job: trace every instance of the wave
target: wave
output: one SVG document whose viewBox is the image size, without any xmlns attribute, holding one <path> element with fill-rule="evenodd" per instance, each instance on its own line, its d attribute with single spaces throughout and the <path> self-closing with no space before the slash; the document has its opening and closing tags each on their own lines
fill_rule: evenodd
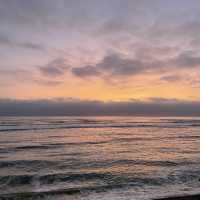
<svg viewBox="0 0 200 200">
<path fill-rule="evenodd" d="M 62 189 L 52 190 L 48 191 L 32 192 L 22 192 L 16 193 L 0 194 L 0 199 L 11 200 L 17 200 L 38 199 L 44 198 L 49 196 L 66 195 L 73 195 L 86 193 L 91 192 L 103 192 L 112 189 L 122 188 L 125 185 L 121 184 L 118 184 L 114 185 L 108 185 L 89 187 L 72 188 Z"/>
<path fill-rule="evenodd" d="M 64 143 L 60 143 L 56 144 L 42 145 L 28 145 L 15 147 L 5 148 L 0 148 L 0 153 L 8 153 L 20 151 L 35 150 L 47 150 L 52 149 L 61 148 L 66 145 L 64 144 L 66 143 L 62 144 Z"/>
<path fill-rule="evenodd" d="M 176 128 L 175 126 L 157 125 L 144 124 L 138 125 L 131 125 L 125 124 L 127 125 L 93 125 L 95 126 L 89 125 L 85 126 L 87 125 L 70 126 L 52 127 L 39 127 L 21 128 L 14 128 L 0 129 L 0 132 L 9 132 L 26 131 L 32 131 L 47 130 L 64 129 L 82 129 L 80 128 L 88 129 L 105 128 Z"/>
<path fill-rule="evenodd" d="M 96 145 L 105 144 L 111 141 L 93 141 L 95 142 L 89 141 L 85 141 L 87 142 L 76 142 L 60 143 L 45 144 L 39 145 L 27 145 L 15 147 L 12 147 L 0 148 L 0 153 L 8 153 L 20 151 L 33 150 L 45 150 L 61 148 L 67 146 L 75 146 L 79 145 L 77 146 L 86 145 Z"/>
<path fill-rule="evenodd" d="M 181 135 L 183 136 L 178 136 L 178 138 L 183 139 L 200 139 L 200 135 Z"/>
<path fill-rule="evenodd" d="M 105 161 L 105 165 L 107 166 L 112 165 L 121 165 L 126 164 L 139 165 L 152 166 L 171 167 L 181 165 L 181 166 L 184 165 L 193 164 L 193 162 L 181 161 L 177 162 L 169 161 L 151 160 L 122 160 L 118 160 L 114 161 Z"/>
<path fill-rule="evenodd" d="M 62 170 L 69 169 L 73 170 L 78 169 L 76 170 L 84 169 L 89 170 L 105 168 L 110 168 L 120 166 L 145 166 L 164 167 L 168 167 L 186 166 L 194 164 L 197 164 L 197 162 L 181 161 L 178 162 L 153 160 L 152 161 L 144 160 L 114 160 L 92 161 L 84 161 L 79 159 L 81 158 L 76 158 L 72 157 L 74 158 L 69 158 L 61 161 L 37 160 L 28 160 L 6 161 L 1 161 L 0 164 L 0 169 L 6 168 L 21 169 L 27 171 L 31 170 L 32 172 L 36 172 L 41 169 L 57 169 Z"/>
<path fill-rule="evenodd" d="M 125 160 L 111 160 L 97 161 L 91 162 L 93 161 L 84 162 L 79 160 L 75 160 L 71 162 L 67 163 L 62 163 L 64 164 L 60 167 L 63 168 L 70 167 L 73 169 L 93 169 L 110 168 L 120 166 L 126 166 L 128 165 L 129 167 L 134 166 L 145 166 L 164 167 L 171 167 L 186 166 L 190 165 L 197 164 L 196 162 L 182 161 L 171 161 L 149 160 L 129 160 L 123 159 Z"/>
<path fill-rule="evenodd" d="M 42 160 L 15 160 L 11 161 L 0 161 L 0 168 L 15 167 L 31 167 L 48 166 L 48 167 L 52 165 L 54 165 L 54 166 L 58 164 L 58 161 L 54 161 Z"/>
<path fill-rule="evenodd" d="M 103 192 L 114 189 L 123 188 L 142 186 L 146 185 L 153 186 L 157 186 L 180 183 L 184 183 L 192 181 L 199 181 L 199 175 L 200 171 L 196 170 L 197 171 L 183 171 L 179 174 L 170 174 L 166 177 L 136 177 L 130 174 L 126 175 L 120 174 L 122 175 L 116 175 L 108 173 L 99 174 L 99 173 L 72 174 L 49 174 L 38 177 L 37 175 L 27 175 L 3 177 L 0 178 L 1 182 L 6 181 L 9 177 L 10 181 L 7 182 L 9 186 L 15 186 L 19 184 L 23 185 L 24 184 L 30 184 L 37 179 L 37 181 L 40 181 L 40 184 L 52 184 L 59 181 L 60 182 L 86 181 L 95 180 L 100 180 L 104 182 L 101 185 L 97 184 L 92 186 L 80 187 L 60 189 L 45 191 L 26 192 L 18 193 L 1 194 L 0 199 L 14 200 L 19 199 L 39 198 L 47 196 L 64 195 L 70 195 L 81 194 L 85 192 Z"/>
<path fill-rule="evenodd" d="M 84 181 L 99 180 L 103 182 L 105 183 L 103 184 L 110 184 L 110 185 L 118 183 L 123 183 L 123 184 L 127 183 L 127 185 L 145 185 L 143 184 L 152 185 L 159 185 L 177 181 L 182 182 L 186 182 L 190 180 L 198 179 L 198 175 L 200 171 L 185 171 L 183 175 L 183 173 L 178 175 L 176 173 L 175 175 L 171 174 L 167 177 L 157 177 L 153 178 L 149 177 L 137 177 L 136 175 L 130 174 L 125 174 L 123 177 L 123 174 L 119 175 L 111 174 L 113 173 L 84 173 L 80 174 L 66 173 L 48 174 L 39 176 L 40 175 L 34 174 L 6 176 L 1 176 L 0 179 L 0 183 L 6 183 L 6 186 L 17 186 L 22 185 L 33 184 L 34 182 L 38 182 L 41 184 L 46 184 L 44 185 L 52 184 L 60 182 L 71 182 L 69 183 L 80 181 Z"/>
<path fill-rule="evenodd" d="M 87 119 L 71 118 L 67 120 L 57 119 L 51 119 L 53 120 L 45 119 L 40 120 L 38 119 L 32 119 L 28 120 L 24 119 L 20 119 L 16 121 L 9 120 L 7 121 L 1 121 L 0 124 L 0 132 L 25 131 L 47 130 L 54 129 L 65 129 L 86 128 L 155 128 L 173 128 L 180 127 L 178 128 L 185 127 L 196 127 L 200 126 L 200 120 L 198 119 L 163 119 L 161 118 L 155 121 L 154 120 L 150 121 L 132 121 L 125 119 L 126 120 L 121 119 L 113 120 L 108 119 L 104 120 L 100 119 Z"/>
<path fill-rule="evenodd" d="M 109 174 L 91 173 L 77 174 L 67 173 L 59 173 L 55 174 L 50 174 L 42 175 L 40 176 L 36 174 L 30 175 L 29 174 L 25 175 L 21 175 L 5 176 L 1 176 L 0 179 L 0 183 L 7 183 L 7 186 L 14 186 L 31 184 L 36 181 L 40 183 L 41 184 L 51 184 L 57 182 L 65 182 L 82 181 L 95 180 L 99 179 L 103 180 L 114 179 L 114 178 L 115 177 L 108 173 Z"/>
<path fill-rule="evenodd" d="M 161 119 L 161 120 L 170 122 L 171 123 L 191 123 L 194 124 L 192 123 L 200 124 L 200 120 L 198 119 Z"/>
</svg>

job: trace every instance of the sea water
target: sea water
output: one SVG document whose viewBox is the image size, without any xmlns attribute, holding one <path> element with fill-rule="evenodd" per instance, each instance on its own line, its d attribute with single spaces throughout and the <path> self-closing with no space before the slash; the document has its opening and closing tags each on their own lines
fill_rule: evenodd
<svg viewBox="0 0 200 200">
<path fill-rule="evenodd" d="M 121 200 L 130 199 L 137 200 L 152 199 L 162 197 L 187 194 L 194 194 L 199 192 L 200 184 L 200 118 L 160 117 L 47 117 L 0 117 L 0 199 L 44 199 L 67 200 Z"/>
</svg>

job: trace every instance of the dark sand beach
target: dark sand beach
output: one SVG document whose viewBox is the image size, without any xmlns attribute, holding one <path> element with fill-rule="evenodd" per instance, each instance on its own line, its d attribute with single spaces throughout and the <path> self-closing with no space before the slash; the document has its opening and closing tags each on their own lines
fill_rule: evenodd
<svg viewBox="0 0 200 200">
<path fill-rule="evenodd" d="M 37 199 L 45 199 L 46 197 L 46 196 L 50 195 L 54 196 L 59 195 L 66 195 L 70 196 L 76 194 L 81 193 L 81 191 L 77 189 L 73 190 L 66 190 L 68 189 L 61 191 L 56 191 L 44 192 L 40 194 L 36 193 L 29 193 L 13 194 L 15 193 L 11 194 L 0 195 L 0 200 L 16 200 Z M 195 195 L 177 196 L 172 196 L 163 198 L 159 198 L 153 199 L 151 200 L 200 200 L 200 194 L 195 194 Z M 87 189 L 88 188 L 85 188 L 85 192 Z"/>
<path fill-rule="evenodd" d="M 200 200 L 200 194 L 196 194 L 194 195 L 180 196 L 169 197 L 157 199 L 154 200 Z"/>
</svg>

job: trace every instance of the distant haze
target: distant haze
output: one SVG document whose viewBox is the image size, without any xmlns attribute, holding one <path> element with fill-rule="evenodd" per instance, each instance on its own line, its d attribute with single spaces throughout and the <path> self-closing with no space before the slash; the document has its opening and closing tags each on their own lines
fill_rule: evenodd
<svg viewBox="0 0 200 200">
<path fill-rule="evenodd" d="M 65 116 L 69 116 L 73 115 L 78 116 L 88 116 L 93 115 L 97 116 L 108 115 L 124 116 L 128 115 L 135 116 L 200 116 L 200 102 L 188 102 L 172 100 L 160 99 L 153 99 L 145 102 L 139 101 L 113 102 L 88 101 L 74 100 L 35 100 L 31 101 L 15 100 L 5 100 L 0 100 L 0 116 Z"/>
</svg>

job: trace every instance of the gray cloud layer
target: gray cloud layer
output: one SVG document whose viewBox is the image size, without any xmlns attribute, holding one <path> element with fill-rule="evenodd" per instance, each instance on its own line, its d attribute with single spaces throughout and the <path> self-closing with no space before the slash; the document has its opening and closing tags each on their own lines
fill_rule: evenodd
<svg viewBox="0 0 200 200">
<path fill-rule="evenodd" d="M 67 64 L 65 59 L 61 58 L 58 58 L 50 62 L 44 66 L 40 66 L 39 69 L 42 73 L 43 74 L 49 76 L 57 76 L 64 75 L 64 74 L 68 69 L 69 68 L 68 64 Z"/>
<path fill-rule="evenodd" d="M 115 54 L 111 54 L 113 55 L 108 55 L 103 58 L 100 62 L 94 65 L 85 66 L 72 68 L 72 73 L 77 76 L 81 77 L 94 76 L 101 76 L 108 75 L 112 77 L 119 76 L 131 76 L 142 73 L 145 71 L 149 71 L 148 70 L 152 65 L 152 63 L 146 63 L 141 60 L 135 59 L 131 59 L 123 57 L 123 55 Z"/>
<path fill-rule="evenodd" d="M 64 115 L 68 116 L 73 115 L 83 116 L 92 115 L 130 115 L 137 116 L 135 115 L 158 116 L 200 116 L 200 102 L 192 102 L 163 99 L 159 99 L 155 98 L 149 101 L 145 102 L 139 101 L 115 102 L 108 102 L 106 103 L 98 101 L 94 101 L 68 100 L 23 100 L 12 100 L 6 99 L 4 100 L 0 99 L 0 116 L 53 116 Z"/>
<path fill-rule="evenodd" d="M 0 35 L 0 45 L 5 46 L 12 47 L 10 48 L 17 47 L 26 49 L 33 50 L 45 51 L 45 47 L 40 44 L 29 42 L 18 42 L 10 38 L 6 37 L 2 35 Z"/>
<path fill-rule="evenodd" d="M 132 76 L 140 74 L 143 74 L 147 72 L 155 72 L 164 71 L 168 72 L 173 69 L 190 69 L 200 67 L 200 56 L 198 55 L 194 55 L 189 52 L 185 52 L 180 54 L 172 58 L 162 59 L 164 60 L 157 60 L 155 57 L 152 61 L 151 57 L 149 60 L 140 58 L 133 58 L 133 59 L 122 56 L 124 55 L 116 54 L 108 55 L 103 58 L 100 62 L 94 65 L 87 65 L 85 66 L 72 68 L 72 73 L 77 76 L 82 77 L 98 76 L 109 75 L 110 77 L 121 76 Z"/>
</svg>

